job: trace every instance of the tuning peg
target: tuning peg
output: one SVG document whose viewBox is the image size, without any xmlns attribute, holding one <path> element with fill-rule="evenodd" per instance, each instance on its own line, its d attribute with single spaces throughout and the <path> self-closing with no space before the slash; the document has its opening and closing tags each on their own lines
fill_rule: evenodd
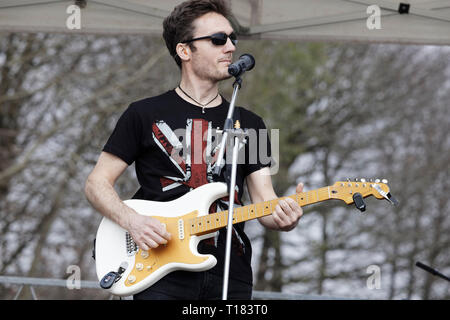
<svg viewBox="0 0 450 320">
<path fill-rule="evenodd" d="M 365 181 L 366 183 L 366 179 L 362 178 L 359 180 L 364 183 Z"/>
<path fill-rule="evenodd" d="M 375 183 L 379 183 L 380 181 L 380 179 L 375 179 Z"/>
<path fill-rule="evenodd" d="M 383 183 L 387 184 L 388 182 L 388 180 L 386 179 L 382 179 L 382 183 Z"/>
</svg>

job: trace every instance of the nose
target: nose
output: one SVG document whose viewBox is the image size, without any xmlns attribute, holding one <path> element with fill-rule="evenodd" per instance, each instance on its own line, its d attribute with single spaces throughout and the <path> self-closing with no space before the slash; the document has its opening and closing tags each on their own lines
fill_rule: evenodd
<svg viewBox="0 0 450 320">
<path fill-rule="evenodd" d="M 224 44 L 224 48 L 225 52 L 234 52 L 236 50 L 236 46 L 232 43 L 230 38 L 227 38 L 227 41 L 225 45 Z"/>
</svg>

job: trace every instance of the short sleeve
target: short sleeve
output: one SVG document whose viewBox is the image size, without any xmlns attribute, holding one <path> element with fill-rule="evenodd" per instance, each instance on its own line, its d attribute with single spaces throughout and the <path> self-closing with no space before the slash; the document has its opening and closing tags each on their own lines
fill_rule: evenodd
<svg viewBox="0 0 450 320">
<path fill-rule="evenodd" d="M 104 146 L 103 151 L 110 153 L 122 159 L 129 165 L 133 163 L 139 154 L 142 143 L 142 132 L 143 128 L 142 123 L 142 118 L 140 117 L 136 106 L 131 104 L 120 117 L 111 135 Z"/>
<path fill-rule="evenodd" d="M 252 173 L 265 167 L 269 167 L 273 164 L 273 160 L 271 154 L 271 144 L 268 131 L 264 122 L 259 116 L 256 122 L 256 126 L 249 131 L 245 153 L 246 153 L 246 158 L 247 160 L 244 169 L 244 177 Z"/>
</svg>

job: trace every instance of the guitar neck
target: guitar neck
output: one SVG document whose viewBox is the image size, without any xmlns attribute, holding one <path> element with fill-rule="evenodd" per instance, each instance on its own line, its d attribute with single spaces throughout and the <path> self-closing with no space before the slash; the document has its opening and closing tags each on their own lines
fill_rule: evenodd
<svg viewBox="0 0 450 320">
<path fill-rule="evenodd" d="M 283 199 L 290 198 L 297 202 L 301 207 L 308 205 L 332 199 L 332 192 L 330 187 L 324 187 L 318 189 L 289 196 L 263 202 L 240 207 L 234 208 L 233 220 L 233 224 L 239 223 L 269 215 L 273 213 L 279 201 Z M 189 221 L 188 221 L 191 233 L 191 235 L 200 235 L 210 233 L 218 230 L 226 226 L 228 222 L 228 210 L 190 219 Z"/>
</svg>

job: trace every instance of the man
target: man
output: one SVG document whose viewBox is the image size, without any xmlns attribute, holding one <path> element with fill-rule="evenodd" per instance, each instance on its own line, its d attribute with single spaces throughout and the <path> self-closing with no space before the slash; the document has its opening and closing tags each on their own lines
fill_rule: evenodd
<svg viewBox="0 0 450 320">
<path fill-rule="evenodd" d="M 141 250 L 150 250 L 171 241 L 172 236 L 157 219 L 140 215 L 123 203 L 114 189 L 115 182 L 125 169 L 134 162 L 138 179 L 141 187 L 133 198 L 160 201 L 169 201 L 177 198 L 197 187 L 213 181 L 211 170 L 215 162 L 213 150 L 199 161 L 193 161 L 197 152 L 204 153 L 208 149 L 205 145 L 205 134 L 213 128 L 222 127 L 230 104 L 219 94 L 218 82 L 229 78 L 228 69 L 237 42 L 231 25 L 227 18 L 229 14 L 228 9 L 221 0 L 195 0 L 182 3 L 165 19 L 163 35 L 170 53 L 181 70 L 181 80 L 178 87 L 161 95 L 132 103 L 120 118 L 95 167 L 86 182 L 85 193 L 91 204 L 101 213 L 127 230 Z M 215 238 L 203 240 L 199 245 L 199 252 L 214 254 L 218 261 L 216 267 L 204 272 L 177 271 L 170 273 L 149 288 L 135 295 L 134 299 L 221 299 L 226 232 L 223 228 Z M 251 247 L 242 224 L 237 224 L 233 230 L 228 299 L 250 299 L 252 290 Z M 240 204 L 245 179 L 253 204 L 277 198 L 273 188 L 268 164 L 259 162 L 238 165 L 236 203 Z M 280 202 L 272 215 L 259 218 L 259 222 L 267 228 L 284 231 L 293 230 L 302 214 L 302 210 L 296 202 L 289 199 Z M 265 129 L 262 118 L 243 108 L 238 108 L 243 128 Z M 175 156 L 173 150 L 182 143 L 190 149 L 190 159 Z M 214 212 L 226 206 L 226 199 L 219 199 L 209 211 Z M 184 129 L 186 134 L 178 140 L 176 129 Z M 302 184 L 298 184 L 296 192 L 302 192 Z"/>
</svg>

